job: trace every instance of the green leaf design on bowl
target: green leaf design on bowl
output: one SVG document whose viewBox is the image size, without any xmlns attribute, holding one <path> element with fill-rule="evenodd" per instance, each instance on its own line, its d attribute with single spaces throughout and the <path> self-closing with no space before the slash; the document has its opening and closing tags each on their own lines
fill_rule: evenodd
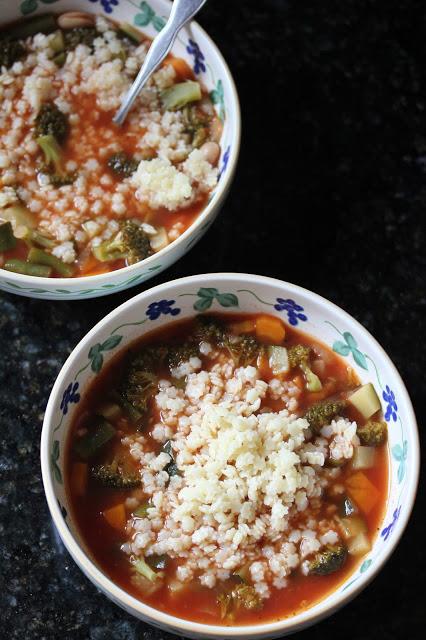
<svg viewBox="0 0 426 640">
<path fill-rule="evenodd" d="M 103 364 L 104 360 L 103 356 L 103 352 L 111 350 L 118 346 L 118 345 L 122 340 L 123 336 L 119 335 L 111 335 L 102 343 L 98 343 L 92 346 L 89 351 L 88 357 L 91 362 L 91 368 L 93 372 L 97 374 L 101 371 Z"/>
<path fill-rule="evenodd" d="M 333 350 L 341 356 L 348 356 L 351 352 L 355 362 L 361 367 L 366 370 L 368 370 L 368 366 L 365 355 L 358 349 L 358 345 L 355 339 L 351 333 L 346 331 L 342 335 L 345 341 L 338 341 L 334 342 L 333 346 Z"/>
<path fill-rule="evenodd" d="M 209 288 L 203 287 L 198 290 L 197 295 L 199 299 L 194 303 L 193 307 L 196 311 L 203 312 L 210 308 L 215 300 L 223 307 L 234 307 L 239 305 L 238 298 L 235 294 L 229 293 L 220 293 L 217 288 Z"/>
<path fill-rule="evenodd" d="M 63 480 L 62 479 L 62 474 L 57 462 L 60 456 L 60 445 L 58 440 L 54 440 L 53 444 L 50 458 L 53 474 L 55 479 L 58 483 L 62 484 Z"/>
<path fill-rule="evenodd" d="M 140 5 L 140 12 L 135 15 L 134 20 L 134 24 L 139 27 L 146 27 L 151 23 L 156 31 L 161 31 L 165 24 L 166 24 L 166 20 L 160 16 L 158 16 L 152 8 L 147 2 L 143 1 Z"/>
</svg>

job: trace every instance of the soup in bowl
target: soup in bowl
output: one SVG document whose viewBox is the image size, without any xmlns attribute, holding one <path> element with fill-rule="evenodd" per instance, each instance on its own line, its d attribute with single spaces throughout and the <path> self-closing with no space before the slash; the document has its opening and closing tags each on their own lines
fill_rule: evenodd
<svg viewBox="0 0 426 640">
<path fill-rule="evenodd" d="M 200 28 L 193 24 L 179 34 L 175 47 L 138 96 L 123 126 L 113 124 L 113 117 L 141 67 L 153 37 L 164 26 L 169 7 L 166 2 L 143 3 L 142 13 L 131 3 L 99 5 L 75 2 L 57 1 L 48 13 L 35 12 L 36 5 L 22 3 L 25 16 L 15 22 L 17 10 L 10 7 L 2 15 L 3 25 L 0 29 L 0 58 L 2 102 L 0 117 L 0 284 L 15 292 L 68 297 L 109 293 L 119 288 L 142 281 L 186 251 L 213 220 L 229 184 L 238 151 L 239 137 L 238 101 L 230 74 L 218 51 Z M 90 278 L 90 291 L 80 287 Z"/>
<path fill-rule="evenodd" d="M 408 518 L 414 498 L 418 469 L 418 448 L 416 426 L 408 396 L 392 364 L 371 336 L 347 314 L 323 299 L 298 287 L 258 276 L 215 274 L 182 279 L 147 291 L 118 308 L 88 334 L 64 366 L 50 397 L 42 437 L 43 476 L 50 509 L 67 548 L 92 581 L 133 614 L 178 633 L 208 637 L 272 637 L 313 623 L 351 598 L 368 582 L 390 554 Z"/>
</svg>

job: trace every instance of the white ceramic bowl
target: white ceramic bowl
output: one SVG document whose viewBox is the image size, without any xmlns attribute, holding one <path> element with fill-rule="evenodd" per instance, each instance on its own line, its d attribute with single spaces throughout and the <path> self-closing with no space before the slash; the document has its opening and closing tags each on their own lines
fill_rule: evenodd
<svg viewBox="0 0 426 640">
<path fill-rule="evenodd" d="M 10 272 L 0 268 L 0 289 L 17 294 L 37 298 L 62 299 L 76 299 L 97 297 L 120 291 L 143 282 L 156 275 L 174 263 L 192 247 L 208 229 L 221 209 L 232 182 L 238 159 L 241 127 L 239 101 L 230 71 L 219 50 L 201 27 L 193 21 L 180 32 L 172 50 L 175 55 L 185 59 L 194 71 L 196 59 L 189 44 L 190 39 L 198 45 L 202 58 L 198 58 L 197 76 L 210 93 L 216 109 L 223 120 L 224 127 L 221 141 L 220 176 L 217 186 L 212 192 L 206 206 L 195 221 L 180 237 L 165 248 L 142 262 L 109 273 L 86 277 L 66 278 L 53 278 L 31 277 Z M 103 13 L 115 20 L 127 22 L 136 26 L 148 37 L 154 38 L 163 25 L 171 7 L 169 0 L 151 0 L 140 2 L 125 0 L 26 0 L 19 2 L 0 0 L 0 23 L 5 24 L 17 19 L 51 11 L 58 13 L 70 10 L 79 10 L 98 14 Z"/>
<path fill-rule="evenodd" d="M 415 497 L 419 470 L 419 447 L 416 421 L 406 389 L 395 367 L 378 343 L 361 325 L 345 312 L 320 296 L 294 285 L 261 276 L 238 274 L 212 274 L 188 277 L 163 284 L 142 293 L 117 308 L 96 325 L 76 347 L 64 365 L 53 388 L 46 410 L 41 441 L 41 459 L 44 487 L 53 520 L 67 549 L 87 577 L 111 599 L 132 614 L 156 626 L 185 636 L 209 638 L 268 638 L 285 635 L 317 622 L 346 603 L 364 588 L 391 555 L 408 521 Z M 381 529 L 371 551 L 352 575 L 333 593 L 303 613 L 279 622 L 251 626 L 227 627 L 201 624 L 180 619 L 157 610 L 139 601 L 110 581 L 92 561 L 75 526 L 63 482 L 64 449 L 68 430 L 81 395 L 110 358 L 141 335 L 171 322 L 208 310 L 231 312 L 268 312 L 318 338 L 344 357 L 355 370 L 363 382 L 372 382 L 380 394 L 384 413 L 389 424 L 389 456 L 390 466 L 387 508 Z"/>
</svg>

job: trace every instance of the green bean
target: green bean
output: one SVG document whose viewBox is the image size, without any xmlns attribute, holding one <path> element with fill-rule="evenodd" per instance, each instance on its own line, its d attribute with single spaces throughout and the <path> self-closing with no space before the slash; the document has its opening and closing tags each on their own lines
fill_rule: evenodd
<svg viewBox="0 0 426 640">
<path fill-rule="evenodd" d="M 97 453 L 101 448 L 115 436 L 116 431 L 112 425 L 101 417 L 97 416 L 95 419 L 97 423 L 95 427 L 90 430 L 75 442 L 74 448 L 77 453 L 83 460 L 87 460 Z"/>
<path fill-rule="evenodd" d="M 43 265 L 37 264 L 33 264 L 17 259 L 9 259 L 3 267 L 6 270 L 10 271 L 24 275 L 42 277 L 50 277 L 52 272 L 51 267 Z"/>
<path fill-rule="evenodd" d="M 1 35 L 5 34 L 12 39 L 25 39 L 38 33 L 49 34 L 57 29 L 56 17 L 52 14 L 43 14 L 22 22 L 20 22 L 8 28 L 7 32 L 2 31 Z"/>
<path fill-rule="evenodd" d="M 71 266 L 67 265 L 55 256 L 37 248 L 33 248 L 29 250 L 28 259 L 29 263 L 35 263 L 49 266 L 60 275 L 66 277 L 70 277 L 73 273 L 73 269 Z"/>
<path fill-rule="evenodd" d="M 10 221 L 2 220 L 0 218 L 0 252 L 5 251 L 12 249 L 16 246 L 16 239 L 13 234 L 12 226 Z"/>
</svg>

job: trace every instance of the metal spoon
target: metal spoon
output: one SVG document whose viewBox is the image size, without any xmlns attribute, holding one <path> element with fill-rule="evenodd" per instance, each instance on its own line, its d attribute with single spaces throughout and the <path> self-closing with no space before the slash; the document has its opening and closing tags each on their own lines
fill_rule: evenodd
<svg viewBox="0 0 426 640">
<path fill-rule="evenodd" d="M 143 64 L 136 78 L 124 99 L 119 110 L 113 118 L 113 122 L 119 125 L 123 123 L 136 98 L 147 81 L 170 51 L 177 35 L 180 30 L 201 8 L 205 4 L 206 0 L 174 0 L 171 12 L 168 20 L 166 24 L 159 34 L 154 39 L 149 49 Z"/>
</svg>

